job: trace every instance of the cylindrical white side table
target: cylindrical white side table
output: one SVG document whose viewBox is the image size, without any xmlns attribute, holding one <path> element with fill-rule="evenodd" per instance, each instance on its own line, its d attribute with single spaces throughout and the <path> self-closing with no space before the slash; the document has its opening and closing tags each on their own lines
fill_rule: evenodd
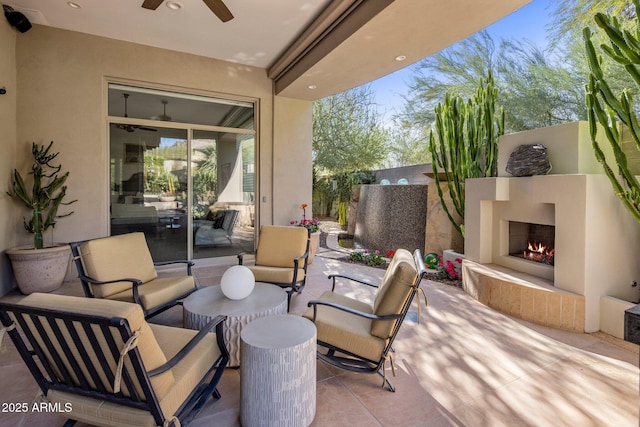
<svg viewBox="0 0 640 427">
<path fill-rule="evenodd" d="M 241 332 L 241 371 L 240 410 L 241 424 L 245 427 L 264 426 L 285 427 L 305 427 L 311 424 L 315 416 L 316 404 L 316 326 L 306 318 L 293 315 L 278 315 L 259 318 L 246 325 Z"/>
</svg>

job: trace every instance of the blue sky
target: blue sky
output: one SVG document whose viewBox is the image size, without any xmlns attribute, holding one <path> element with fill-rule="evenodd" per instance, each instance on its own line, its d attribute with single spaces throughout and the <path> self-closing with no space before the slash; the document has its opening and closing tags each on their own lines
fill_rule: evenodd
<svg viewBox="0 0 640 427">
<path fill-rule="evenodd" d="M 549 5 L 559 0 L 534 0 L 527 5 L 488 27 L 487 30 L 495 40 L 502 38 L 511 38 L 520 39 L 525 38 L 536 43 L 540 47 L 547 46 L 546 28 L 550 20 L 550 15 Z M 402 95 L 406 93 L 412 72 L 412 66 L 409 65 L 403 69 L 372 82 L 370 87 L 375 94 L 375 101 L 379 106 L 380 113 L 384 115 L 384 120 L 390 120 L 392 115 L 401 109 L 403 101 Z"/>
</svg>

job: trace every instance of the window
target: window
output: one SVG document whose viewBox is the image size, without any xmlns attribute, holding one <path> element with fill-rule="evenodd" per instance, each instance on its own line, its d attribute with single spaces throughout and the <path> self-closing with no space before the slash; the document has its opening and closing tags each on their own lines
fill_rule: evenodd
<svg viewBox="0 0 640 427">
<path fill-rule="evenodd" d="M 254 252 L 255 178 L 255 104 L 251 102 L 149 89 L 113 83 L 108 87 L 108 113 L 110 149 L 110 223 L 112 235 L 138 231 L 145 233 L 154 261 L 200 258 L 234 255 L 242 251 Z"/>
</svg>

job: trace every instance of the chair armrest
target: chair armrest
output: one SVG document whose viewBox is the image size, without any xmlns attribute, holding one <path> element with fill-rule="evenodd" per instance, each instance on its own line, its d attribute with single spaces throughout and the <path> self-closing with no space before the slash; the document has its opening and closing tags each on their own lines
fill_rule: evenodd
<svg viewBox="0 0 640 427">
<path fill-rule="evenodd" d="M 187 268 L 187 272 L 190 277 L 192 274 L 191 268 L 196 264 L 192 261 L 186 260 L 174 260 L 172 261 L 168 261 L 154 262 L 154 266 L 161 266 L 181 263 L 182 264 L 186 264 Z"/>
<path fill-rule="evenodd" d="M 326 306 L 330 307 L 356 315 L 372 320 L 393 320 L 401 318 L 403 314 L 397 314 L 385 315 L 381 316 L 356 310 L 355 309 L 338 304 L 319 300 L 313 300 L 308 302 L 308 307 L 313 307 L 313 322 L 316 318 L 317 306 Z"/>
<path fill-rule="evenodd" d="M 141 305 L 141 302 L 139 298 L 139 293 L 138 288 L 142 283 L 141 279 L 129 278 L 122 278 L 106 281 L 100 281 L 79 273 L 79 278 L 83 281 L 91 284 L 92 285 L 102 285 L 121 282 L 131 282 L 132 286 L 133 298 L 136 303 Z M 93 297 L 93 293 L 90 295 L 84 295 Z"/>
<path fill-rule="evenodd" d="M 348 276 L 336 274 L 332 274 L 327 277 L 328 279 L 332 280 L 332 289 L 330 290 L 334 291 L 335 290 L 336 278 L 342 278 L 361 284 L 376 288 L 378 287 L 378 285 L 372 284 L 366 281 Z"/>
<path fill-rule="evenodd" d="M 222 354 L 222 357 L 228 357 L 229 355 L 223 337 L 223 326 L 227 316 L 222 315 L 218 315 L 210 321 L 173 357 L 164 364 L 148 372 L 149 376 L 151 377 L 159 375 L 176 366 L 210 331 L 214 326 L 216 329 L 216 334 L 217 342 Z"/>
<path fill-rule="evenodd" d="M 142 281 L 140 279 L 132 278 L 122 278 L 106 281 L 100 281 L 89 276 L 79 274 L 78 277 L 83 280 L 93 285 L 99 285 L 115 283 L 120 282 L 131 282 L 134 287 L 142 284 Z"/>
</svg>

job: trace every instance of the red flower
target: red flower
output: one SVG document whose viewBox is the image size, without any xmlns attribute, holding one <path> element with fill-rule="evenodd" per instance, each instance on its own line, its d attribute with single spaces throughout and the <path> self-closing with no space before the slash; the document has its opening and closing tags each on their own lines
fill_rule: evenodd
<svg viewBox="0 0 640 427">
<path fill-rule="evenodd" d="M 385 256 L 388 258 L 390 258 L 394 256 L 395 252 L 394 250 L 391 250 L 387 251 Z"/>
</svg>

